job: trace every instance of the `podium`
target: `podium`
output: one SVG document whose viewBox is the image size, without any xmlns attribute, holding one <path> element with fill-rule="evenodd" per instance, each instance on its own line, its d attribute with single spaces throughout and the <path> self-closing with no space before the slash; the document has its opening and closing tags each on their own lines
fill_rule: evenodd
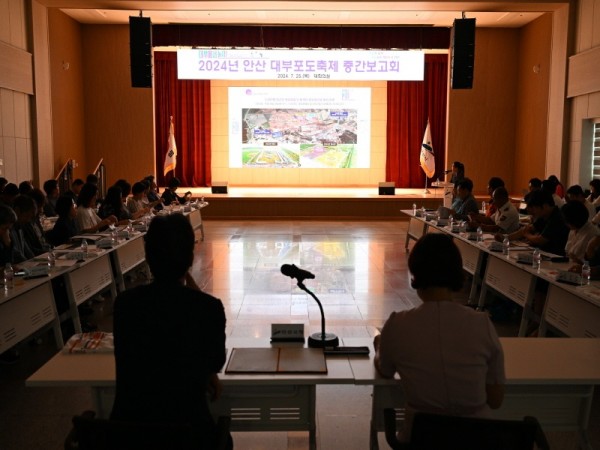
<svg viewBox="0 0 600 450">
<path fill-rule="evenodd" d="M 431 183 L 431 186 L 438 188 L 443 188 L 443 206 L 447 208 L 451 208 L 453 197 L 454 183 L 448 182 L 437 181 Z"/>
</svg>

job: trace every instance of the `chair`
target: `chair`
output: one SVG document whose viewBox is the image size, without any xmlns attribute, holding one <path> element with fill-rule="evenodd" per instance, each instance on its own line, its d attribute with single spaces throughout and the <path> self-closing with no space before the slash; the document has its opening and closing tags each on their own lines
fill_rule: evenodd
<svg viewBox="0 0 600 450">
<path fill-rule="evenodd" d="M 95 418 L 94 411 L 85 411 L 80 415 L 73 417 L 73 428 L 65 440 L 64 450 L 193 450 L 204 449 L 201 443 L 201 433 L 190 425 L 186 424 L 152 423 L 126 422 Z M 213 450 L 227 450 L 230 446 L 230 437 L 229 430 L 231 419 L 227 417 L 219 417 L 217 424 L 217 445 Z"/>
<path fill-rule="evenodd" d="M 384 419 L 386 442 L 395 450 L 432 450 L 532 450 L 535 444 L 537 449 L 544 450 L 549 450 L 549 445 L 538 421 L 533 417 L 525 417 L 521 420 L 506 420 L 470 418 L 421 413 L 416 413 L 413 419 L 410 442 L 406 443 L 398 441 L 396 430 L 396 411 L 392 408 L 385 408 L 384 413 Z"/>
</svg>

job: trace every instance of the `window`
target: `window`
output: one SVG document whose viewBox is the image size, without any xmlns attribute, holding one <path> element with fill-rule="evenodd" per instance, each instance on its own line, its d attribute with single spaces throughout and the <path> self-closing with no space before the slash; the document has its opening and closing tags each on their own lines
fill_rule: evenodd
<svg viewBox="0 0 600 450">
<path fill-rule="evenodd" d="M 592 179 L 600 178 L 600 121 L 596 121 L 593 125 L 593 130 L 592 153 Z"/>
</svg>

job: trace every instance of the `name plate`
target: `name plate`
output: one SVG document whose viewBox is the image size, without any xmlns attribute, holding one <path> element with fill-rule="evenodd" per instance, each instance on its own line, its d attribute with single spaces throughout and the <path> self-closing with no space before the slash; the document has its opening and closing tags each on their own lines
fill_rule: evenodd
<svg viewBox="0 0 600 450">
<path fill-rule="evenodd" d="M 271 324 L 271 342 L 304 342 L 304 324 Z"/>
</svg>

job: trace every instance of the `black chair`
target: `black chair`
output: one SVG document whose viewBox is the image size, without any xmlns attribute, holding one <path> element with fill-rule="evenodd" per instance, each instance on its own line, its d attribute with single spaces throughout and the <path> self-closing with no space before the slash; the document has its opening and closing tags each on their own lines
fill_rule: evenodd
<svg viewBox="0 0 600 450">
<path fill-rule="evenodd" d="M 201 443 L 202 435 L 190 425 L 184 424 L 126 422 L 95 418 L 94 411 L 86 411 L 79 415 L 73 417 L 73 428 L 65 440 L 64 450 L 193 450 L 204 449 Z M 217 445 L 213 450 L 226 450 L 231 448 L 231 438 L 229 432 L 231 419 L 227 417 L 219 417 L 217 424 Z"/>
<path fill-rule="evenodd" d="M 421 413 L 416 413 L 413 419 L 410 442 L 405 443 L 398 440 L 396 432 L 396 411 L 392 408 L 385 408 L 384 413 L 384 419 L 386 442 L 395 450 L 531 450 L 535 448 L 542 450 L 549 450 L 549 445 L 538 421 L 533 417 L 525 417 L 521 420 L 506 420 L 471 418 Z"/>
</svg>

